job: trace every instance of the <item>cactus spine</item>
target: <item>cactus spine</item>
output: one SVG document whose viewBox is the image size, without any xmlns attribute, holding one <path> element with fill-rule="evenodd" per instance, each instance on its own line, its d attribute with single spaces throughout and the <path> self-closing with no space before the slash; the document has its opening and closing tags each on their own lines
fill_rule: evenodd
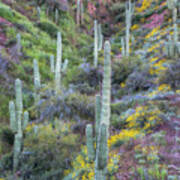
<svg viewBox="0 0 180 180">
<path fill-rule="evenodd" d="M 19 57 L 21 54 L 21 35 L 19 33 L 16 35 L 17 43 L 17 53 Z"/>
<path fill-rule="evenodd" d="M 35 91 L 34 96 L 36 106 L 39 101 L 40 99 L 39 93 L 38 95 L 38 92 L 41 87 L 40 75 L 38 62 L 37 61 L 36 59 L 33 60 L 34 68 L 34 87 Z"/>
<path fill-rule="evenodd" d="M 98 64 L 98 31 L 97 24 L 97 20 L 95 20 L 94 23 L 94 67 L 96 68 Z"/>
<path fill-rule="evenodd" d="M 50 58 L 50 68 L 52 73 L 56 72 L 55 71 L 54 57 L 54 55 L 51 55 Z"/>
<path fill-rule="evenodd" d="M 130 46 L 129 47 L 130 34 L 130 30 L 131 26 L 132 16 L 134 12 L 134 4 L 131 3 L 131 0 L 128 1 L 130 2 L 126 3 L 126 55 L 128 58 L 129 54 Z"/>
<path fill-rule="evenodd" d="M 57 58 L 56 62 L 55 75 L 55 87 L 56 95 L 60 89 L 61 85 L 61 68 L 62 64 L 61 66 L 62 62 L 62 39 L 61 34 L 62 33 L 58 32 L 57 37 Z"/>
</svg>

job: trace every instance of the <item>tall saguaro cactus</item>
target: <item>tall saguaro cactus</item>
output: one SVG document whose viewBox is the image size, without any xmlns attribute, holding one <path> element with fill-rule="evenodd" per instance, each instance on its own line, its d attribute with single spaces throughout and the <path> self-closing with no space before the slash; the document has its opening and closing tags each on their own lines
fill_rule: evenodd
<svg viewBox="0 0 180 180">
<path fill-rule="evenodd" d="M 76 12 L 77 10 L 76 15 L 76 21 L 77 25 L 80 25 L 80 20 L 81 6 L 81 0 L 77 0 L 77 8 Z"/>
<path fill-rule="evenodd" d="M 178 57 L 178 56 L 180 53 L 180 42 L 178 40 L 178 34 L 177 17 L 177 11 L 178 1 L 176 0 L 167 0 L 167 4 L 169 9 L 172 11 L 173 21 L 173 32 L 174 30 L 173 36 L 169 35 L 168 43 L 167 41 L 166 44 L 166 55 L 172 57 Z"/>
<path fill-rule="evenodd" d="M 101 51 L 103 44 L 103 38 L 102 31 L 101 24 L 98 24 L 98 51 Z"/>
<path fill-rule="evenodd" d="M 29 114 L 26 110 L 24 113 L 24 118 L 22 121 L 23 107 L 22 90 L 22 84 L 21 80 L 17 79 L 16 78 L 15 85 L 15 89 L 16 101 L 15 105 L 13 101 L 10 101 L 9 104 L 10 122 L 10 127 L 15 134 L 13 152 L 13 170 L 15 174 L 19 164 L 19 157 L 21 153 L 23 138 L 23 131 L 26 127 L 28 123 L 29 119 Z"/>
<path fill-rule="evenodd" d="M 50 58 L 50 68 L 52 73 L 56 72 L 55 71 L 54 57 L 54 55 L 51 55 Z"/>
<path fill-rule="evenodd" d="M 17 121 L 16 119 L 17 123 L 17 133 L 15 135 L 14 147 L 13 160 L 13 167 L 14 171 L 16 171 L 18 166 L 20 153 L 21 153 L 22 141 L 23 136 L 22 129 L 22 114 L 23 110 L 22 93 L 22 84 L 20 80 L 18 78 L 15 82 L 16 98 L 16 115 Z"/>
<path fill-rule="evenodd" d="M 40 75 L 38 62 L 37 61 L 36 59 L 33 60 L 34 70 L 34 91 L 35 89 L 34 96 L 36 106 L 39 101 L 40 99 L 39 93 L 38 92 L 41 87 Z"/>
<path fill-rule="evenodd" d="M 98 28 L 97 21 L 98 20 L 95 20 L 94 23 L 94 67 L 96 68 L 98 64 L 98 29 L 97 26 Z"/>
<path fill-rule="evenodd" d="M 61 34 L 62 33 L 58 32 L 57 37 L 57 57 L 55 71 L 55 87 L 56 95 L 57 93 L 60 89 L 61 85 L 61 74 L 62 58 L 62 39 Z"/>
<path fill-rule="evenodd" d="M 19 33 L 16 35 L 17 43 L 17 53 L 19 57 L 21 54 L 21 35 Z"/>
<path fill-rule="evenodd" d="M 134 4 L 131 3 L 131 0 L 128 1 L 130 2 L 126 3 L 126 55 L 128 58 L 130 49 L 129 43 L 130 39 L 130 30 L 132 22 L 132 16 L 134 12 Z"/>
<path fill-rule="evenodd" d="M 106 178 L 106 169 L 108 157 L 108 148 L 107 143 L 109 134 L 110 114 L 110 106 L 111 86 L 111 59 L 110 55 L 111 51 L 111 47 L 109 41 L 105 41 L 104 52 L 104 64 L 103 83 L 102 94 L 102 98 L 98 95 L 96 96 L 95 117 L 96 120 L 95 125 L 95 131 L 96 135 L 95 139 L 96 143 L 96 152 L 94 157 L 94 151 L 95 151 L 93 147 L 94 141 L 92 135 L 92 125 L 87 125 L 86 130 L 86 136 L 88 153 L 88 157 L 90 161 L 94 160 L 95 166 L 95 180 L 105 180 Z"/>
</svg>

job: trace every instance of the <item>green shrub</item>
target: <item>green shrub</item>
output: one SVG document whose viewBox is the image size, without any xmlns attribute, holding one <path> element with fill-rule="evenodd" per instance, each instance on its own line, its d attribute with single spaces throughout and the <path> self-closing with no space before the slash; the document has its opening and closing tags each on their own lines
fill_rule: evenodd
<svg viewBox="0 0 180 180">
<path fill-rule="evenodd" d="M 57 33 L 59 30 L 59 28 L 54 24 L 48 21 L 41 21 L 43 22 L 39 22 L 37 25 L 39 28 L 47 33 L 51 36 L 55 38 L 56 38 L 57 34 Z"/>
</svg>

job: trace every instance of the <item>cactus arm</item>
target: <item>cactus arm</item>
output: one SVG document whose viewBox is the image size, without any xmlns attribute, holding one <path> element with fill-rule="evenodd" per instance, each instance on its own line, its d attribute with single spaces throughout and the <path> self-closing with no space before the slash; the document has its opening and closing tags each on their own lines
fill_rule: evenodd
<svg viewBox="0 0 180 180">
<path fill-rule="evenodd" d="M 17 125 L 16 118 L 15 105 L 13 101 L 11 101 L 9 102 L 9 106 L 10 120 L 10 128 L 11 128 L 13 132 L 17 132 L 17 128 L 18 130 Z"/>
<path fill-rule="evenodd" d="M 94 145 L 93 136 L 93 129 L 91 124 L 88 124 L 86 127 L 86 142 L 88 154 L 88 157 L 89 161 L 93 161 L 95 157 Z"/>
</svg>

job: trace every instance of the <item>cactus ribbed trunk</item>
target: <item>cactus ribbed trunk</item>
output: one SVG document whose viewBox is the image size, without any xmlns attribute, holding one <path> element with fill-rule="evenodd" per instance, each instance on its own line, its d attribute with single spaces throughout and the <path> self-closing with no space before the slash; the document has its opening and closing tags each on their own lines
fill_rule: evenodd
<svg viewBox="0 0 180 180">
<path fill-rule="evenodd" d="M 96 95 L 96 99 L 95 114 L 95 127 L 96 139 L 96 143 L 97 145 L 97 140 L 99 132 L 100 126 L 101 111 L 101 99 L 100 95 Z"/>
<path fill-rule="evenodd" d="M 56 72 L 55 71 L 54 57 L 54 55 L 51 55 L 50 58 L 50 68 L 52 73 Z"/>
<path fill-rule="evenodd" d="M 124 37 L 122 37 L 121 40 L 122 52 L 122 56 L 125 56 L 125 48 Z"/>
<path fill-rule="evenodd" d="M 76 21 L 77 25 L 80 25 L 80 18 L 81 8 L 81 4 L 80 0 L 77 0 L 77 4 L 76 17 Z"/>
<path fill-rule="evenodd" d="M 17 79 L 16 78 L 15 84 L 16 98 L 16 111 L 20 112 L 20 114 L 22 114 L 23 108 L 22 92 L 22 85 L 21 80 Z"/>
<path fill-rule="evenodd" d="M 19 57 L 21 54 L 21 35 L 19 33 L 16 35 L 17 41 L 17 53 Z"/>
<path fill-rule="evenodd" d="M 129 55 L 130 47 L 129 43 L 130 39 L 130 32 L 132 17 L 132 15 L 134 11 L 134 4 L 131 3 L 131 0 L 128 1 L 130 2 L 126 3 L 126 56 L 128 57 Z"/>
<path fill-rule="evenodd" d="M 88 154 L 88 157 L 89 161 L 93 161 L 95 157 L 94 143 L 93 138 L 93 129 L 91 124 L 88 124 L 86 127 L 86 142 Z"/>
<path fill-rule="evenodd" d="M 62 33 L 58 32 L 57 37 L 57 58 L 56 62 L 55 75 L 55 88 L 56 94 L 57 94 L 61 87 L 61 74 L 62 58 L 62 39 L 61 34 Z"/>
<path fill-rule="evenodd" d="M 40 96 L 38 92 L 40 90 L 41 86 L 40 76 L 39 67 L 38 63 L 36 59 L 33 60 L 34 70 L 34 99 L 36 106 L 40 100 Z"/>
<path fill-rule="evenodd" d="M 104 51 L 104 65 L 103 82 L 102 93 L 101 110 L 99 128 L 98 135 L 97 140 L 98 138 L 96 151 L 95 170 L 95 180 L 105 180 L 106 178 L 106 169 L 108 157 L 108 148 L 107 143 L 109 134 L 110 116 L 110 108 L 111 88 L 111 54 L 110 56 L 111 51 L 111 47 L 109 41 L 107 41 L 105 42 Z M 98 113 L 97 116 L 99 115 Z"/>
<path fill-rule="evenodd" d="M 97 20 L 95 20 L 94 23 L 94 67 L 96 68 L 98 64 L 98 33 L 97 24 Z"/>
<path fill-rule="evenodd" d="M 98 51 L 101 51 L 103 44 L 103 38 L 102 31 L 101 24 L 98 24 Z"/>
<path fill-rule="evenodd" d="M 67 69 L 69 61 L 67 60 L 69 59 L 65 59 L 65 60 L 62 66 L 62 72 L 65 73 Z"/>
<path fill-rule="evenodd" d="M 22 127 L 22 114 L 23 110 L 22 93 L 22 84 L 20 80 L 18 78 L 15 82 L 16 96 L 16 117 L 17 129 L 17 133 L 15 135 L 14 147 L 13 156 L 13 171 L 15 172 L 17 170 L 19 162 L 19 157 L 21 152 L 23 136 Z"/>
<path fill-rule="evenodd" d="M 13 132 L 17 132 L 18 128 L 16 121 L 16 118 L 15 105 L 13 101 L 11 101 L 9 102 L 9 106 L 10 120 L 10 128 L 11 128 Z"/>
<path fill-rule="evenodd" d="M 107 41 L 105 42 L 104 53 L 104 68 L 103 79 L 102 96 L 101 119 L 101 123 L 103 123 L 107 125 L 107 128 L 109 128 L 110 120 L 110 107 L 111 89 L 111 54 L 110 56 L 111 51 L 111 47 L 109 41 Z"/>
<path fill-rule="evenodd" d="M 23 128 L 23 130 L 25 130 L 29 122 L 29 112 L 25 111 L 24 114 Z"/>
</svg>

